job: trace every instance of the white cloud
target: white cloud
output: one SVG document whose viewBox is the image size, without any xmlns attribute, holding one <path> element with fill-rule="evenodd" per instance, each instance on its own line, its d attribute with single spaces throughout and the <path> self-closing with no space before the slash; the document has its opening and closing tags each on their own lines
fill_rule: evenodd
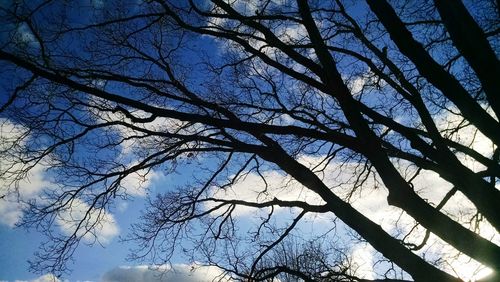
<svg viewBox="0 0 500 282">
<path fill-rule="evenodd" d="M 50 182 L 46 181 L 43 174 L 44 168 L 38 165 L 31 169 L 27 176 L 16 184 L 18 188 L 17 192 L 9 191 L 9 188 L 4 186 L 8 183 L 0 183 L 0 187 L 3 196 L 4 190 L 7 194 L 4 198 L 0 199 L 0 223 L 13 227 L 21 219 L 25 205 L 23 202 L 34 198 L 45 188 L 51 185 Z"/>
<path fill-rule="evenodd" d="M 366 86 L 374 86 L 378 84 L 380 87 L 384 87 L 386 84 L 385 80 L 378 79 L 376 75 L 372 72 L 368 71 L 363 74 L 356 77 L 350 80 L 348 80 L 344 79 L 346 83 L 352 94 L 353 95 L 359 95 Z"/>
<path fill-rule="evenodd" d="M 279 120 L 278 124 L 281 125 L 290 125 L 294 124 L 295 120 L 294 118 L 287 114 L 284 114 L 279 117 Z"/>
<path fill-rule="evenodd" d="M 33 33 L 29 28 L 27 24 L 23 23 L 16 28 L 13 38 L 14 43 L 18 46 L 22 48 L 30 47 L 34 47 L 38 48 L 39 47 L 39 43 L 36 39 L 34 34 Z"/>
<path fill-rule="evenodd" d="M 426 258 L 431 261 L 435 259 L 439 258 L 439 263 L 441 268 L 465 281 L 476 281 L 492 273 L 492 270 L 473 260 L 467 256 L 460 253 L 455 249 L 433 234 L 431 234 L 425 247 L 416 253 L 422 255 L 424 252 Z M 420 240 L 416 242 L 421 242 L 421 238 Z"/>
<path fill-rule="evenodd" d="M 97 9 L 100 9 L 104 7 L 105 3 L 105 1 L 103 0 L 92 0 L 91 3 L 92 1 L 92 6 Z"/>
<path fill-rule="evenodd" d="M 117 106 L 108 101 L 93 96 L 90 104 L 94 106 L 89 108 L 89 112 L 93 114 L 94 119 L 99 122 L 113 122 L 120 121 L 126 124 L 142 129 L 154 132 L 182 134 L 187 135 L 197 134 L 200 135 L 207 135 L 214 132 L 206 130 L 204 126 L 198 123 L 193 124 L 172 118 L 157 117 L 151 121 L 143 123 L 134 122 L 124 114 L 118 111 L 109 111 Z M 160 147 L 168 143 L 165 138 L 144 133 L 124 125 L 117 125 L 112 127 L 119 135 L 122 140 L 120 144 L 121 150 L 121 154 L 120 158 L 125 161 L 132 159 L 142 158 L 147 151 L 157 152 Z M 152 115 L 142 110 L 129 110 L 130 114 L 137 118 L 148 118 Z M 101 111 L 100 108 L 107 108 L 107 111 Z M 161 105 L 158 107 L 165 107 Z M 186 156 L 180 156 L 181 158 Z"/>
<path fill-rule="evenodd" d="M 254 16 L 259 13 L 268 13 L 273 10 L 283 9 L 283 13 L 293 5 L 286 0 L 278 0 L 266 2 L 262 1 L 245 0 L 243 1 L 238 0 L 231 3 L 231 7 L 241 14 L 249 16 Z M 303 25 L 289 22 L 285 25 L 275 26 L 270 25 L 268 27 L 278 39 L 286 44 L 304 44 L 309 42 L 307 31 Z M 284 58 L 289 57 L 278 48 L 271 46 L 267 40 L 265 35 L 256 29 L 251 29 L 252 36 L 244 38 L 251 47 L 272 59 L 281 63 L 285 63 Z M 247 26 L 243 26 L 236 22 L 225 17 L 206 17 L 208 27 L 217 30 L 221 28 L 232 30 L 242 29 L 242 33 L 249 33 Z M 243 56 L 249 56 L 248 52 L 238 44 L 229 40 L 221 40 L 214 38 L 215 42 L 219 45 L 218 52 L 235 52 Z M 257 59 L 252 61 L 251 66 L 248 70 L 250 75 L 258 74 L 270 69 L 268 65 Z M 288 67 L 299 73 L 303 73 L 307 71 L 306 67 L 292 60 L 287 60 Z M 314 61 L 318 61 L 313 48 L 304 48 L 300 51 L 304 53 L 304 55 Z M 226 14 L 225 10 L 213 4 L 211 13 Z M 265 6 L 266 12 L 261 11 Z"/>
<path fill-rule="evenodd" d="M 55 275 L 51 274 L 46 274 L 31 280 L 14 280 L 14 282 L 62 282 L 62 280 L 58 279 Z"/>
<path fill-rule="evenodd" d="M 250 173 L 242 178 L 229 188 L 222 190 L 214 187 L 211 192 L 212 197 L 225 200 L 242 200 L 250 202 L 262 203 L 276 199 L 284 201 L 303 201 L 312 204 L 320 204 L 324 203 L 319 196 L 303 186 L 289 176 L 277 171 L 263 171 L 262 175 L 266 181 L 267 187 L 260 176 L 256 173 Z M 234 210 L 233 215 L 240 216 L 249 215 L 253 214 L 257 209 L 245 206 L 239 206 Z M 211 203 L 206 206 L 207 209 L 215 206 L 217 203 Z"/>
<path fill-rule="evenodd" d="M 149 171 L 145 170 L 138 170 L 140 171 L 133 172 L 129 174 L 121 180 L 121 185 L 125 190 L 127 194 L 134 196 L 141 196 L 141 197 L 145 196 L 148 190 L 151 186 L 154 181 L 159 179 L 163 175 L 153 170 Z M 133 162 L 130 166 L 137 164 L 137 162 Z"/>
<path fill-rule="evenodd" d="M 221 269 L 214 266 L 199 266 L 195 264 L 174 264 L 171 266 L 157 266 L 153 267 L 145 265 L 133 266 L 123 266 L 115 268 L 105 273 L 102 277 L 101 282 L 204 282 L 219 281 L 224 282 L 231 281 L 229 278 L 225 277 Z"/>
<path fill-rule="evenodd" d="M 21 175 L 22 179 L 12 184 L 12 179 L 19 176 L 19 171 L 23 170 L 22 166 L 13 155 L 16 151 L 22 150 L 25 140 L 27 129 L 6 119 L 0 119 L 0 151 L 8 150 L 7 153 L 12 153 L 12 155 L 7 154 L 3 154 L 0 160 L 0 169 L 3 173 L 0 179 L 0 190 L 3 197 L 0 201 L 0 223 L 12 227 L 20 220 L 23 215 L 23 211 L 26 207 L 25 203 L 29 200 L 39 198 L 40 194 L 43 190 L 53 186 L 53 184 L 45 178 L 45 168 L 41 163 L 35 166 L 25 175 Z M 63 234 L 69 235 L 73 233 L 79 221 L 84 219 L 86 212 L 89 211 L 88 217 L 79 235 L 83 235 L 84 229 L 88 229 L 90 233 L 84 235 L 84 240 L 91 241 L 96 237 L 99 242 L 106 244 L 119 233 L 119 229 L 114 219 L 113 215 L 101 209 L 92 209 L 85 203 L 80 200 L 76 199 L 70 203 L 68 207 L 59 214 L 57 218 L 57 222 Z M 98 224 L 92 225 L 98 217 L 102 220 Z M 128 180 L 131 184 L 135 184 L 132 180 Z"/>
<path fill-rule="evenodd" d="M 321 205 L 325 203 L 318 194 L 305 187 L 290 176 L 279 171 L 271 170 L 261 172 L 262 178 L 259 174 L 252 172 L 240 178 L 231 186 L 223 190 L 213 187 L 209 195 L 217 199 L 228 200 L 242 200 L 250 202 L 262 203 L 267 201 L 271 201 L 275 198 L 282 201 L 302 201 L 312 205 Z M 363 187 L 357 190 L 361 191 L 351 197 L 353 206 L 361 211 L 371 219 L 382 225 L 388 230 L 392 229 L 394 221 L 386 216 L 398 209 L 387 204 L 387 190 L 382 188 L 374 188 L 373 178 L 369 178 L 364 182 Z M 354 171 L 357 170 L 357 164 L 341 164 L 336 162 L 332 162 L 325 169 L 317 172 L 318 177 L 322 178 L 324 183 L 340 196 L 345 198 L 352 187 L 352 183 L 355 178 Z M 303 155 L 298 158 L 298 162 L 310 168 L 314 168 L 320 163 L 324 161 L 324 157 L 320 156 L 315 157 Z M 240 206 L 234 210 L 233 215 L 238 216 L 250 216 L 254 214 L 257 209 L 252 207 Z M 321 215 L 309 214 L 316 220 L 331 220 L 331 214 Z M 206 205 L 206 209 L 214 207 L 217 203 L 211 203 Z M 282 211 L 282 208 L 275 207 L 275 211 Z M 261 179 L 264 178 L 265 182 Z"/>
<path fill-rule="evenodd" d="M 491 157 L 496 147 L 493 142 L 479 131 L 475 126 L 471 125 L 465 126 L 469 123 L 464 121 L 461 115 L 454 114 L 450 112 L 446 112 L 435 117 L 435 121 L 440 131 L 445 131 L 444 135 L 448 138 L 461 144 L 473 149 L 487 157 Z M 470 157 L 468 157 L 463 154 L 457 154 L 458 159 L 467 167 L 474 171 L 479 171 L 485 169 L 485 167 Z M 493 118 L 494 113 L 490 110 L 486 110 Z M 459 112 L 456 108 L 452 108 L 451 111 L 455 112 Z"/>
<path fill-rule="evenodd" d="M 375 279 L 374 274 L 373 263 L 374 265 L 373 257 L 374 249 L 370 245 L 361 243 L 361 244 L 355 244 L 351 250 L 350 258 L 349 256 L 350 262 L 351 270 L 358 277 L 364 279 Z"/>
<path fill-rule="evenodd" d="M 27 129 L 6 119 L 0 119 L 0 150 L 2 154 L 0 161 L 0 194 L 4 198 L 0 199 L 0 223 L 13 227 L 19 221 L 23 214 L 23 210 L 26 206 L 21 202 L 34 198 L 45 188 L 49 187 L 51 183 L 45 179 L 44 174 L 45 168 L 41 165 L 36 165 L 20 180 L 13 182 L 24 168 L 8 151 L 12 150 L 17 151 L 24 145 L 24 138 L 27 132 Z"/>
<path fill-rule="evenodd" d="M 83 239 L 88 242 L 98 241 L 102 244 L 106 244 L 119 234 L 119 228 L 112 214 L 109 213 L 103 209 L 97 208 L 92 208 L 86 203 L 78 199 L 73 199 L 64 210 L 59 213 L 56 221 L 63 233 L 67 235 L 73 234 L 82 220 L 83 223 L 77 232 L 77 236 L 83 236 Z"/>
<path fill-rule="evenodd" d="M 130 118 L 118 111 L 101 111 L 100 108 L 113 109 L 116 105 L 108 101 L 93 96 L 90 104 L 94 106 L 89 108 L 89 112 L 93 114 L 94 119 L 98 122 L 114 122 L 119 121 L 143 129 L 155 132 L 167 132 L 183 134 L 193 134 L 201 130 L 201 126 L 197 124 L 187 126 L 187 123 L 174 119 L 158 117 L 150 122 L 144 123 L 133 123 Z M 148 152 L 157 153 L 160 147 L 166 144 L 165 140 L 157 136 L 147 135 L 123 125 L 117 125 L 112 127 L 121 139 L 120 148 L 121 152 L 116 161 L 129 168 L 134 167 Z M 154 170 L 140 170 L 131 173 L 121 180 L 121 187 L 128 195 L 141 197 L 145 196 L 153 183 L 165 176 L 161 173 Z M 130 110 L 130 114 L 138 118 L 149 118 L 150 114 L 141 110 Z M 122 203 L 119 207 L 120 211 L 124 211 L 127 205 Z M 104 83 L 101 81 L 94 83 L 101 88 Z M 179 157 L 183 159 L 184 155 Z"/>
<path fill-rule="evenodd" d="M 364 86 L 366 83 L 367 82 L 365 77 L 356 77 L 355 79 L 351 81 L 347 84 L 352 94 L 354 95 L 358 94 L 363 90 Z"/>
<path fill-rule="evenodd" d="M 322 204 L 323 202 L 318 196 L 281 172 L 272 171 L 261 172 L 268 185 L 266 191 L 263 181 L 257 173 L 251 173 L 242 178 L 230 187 L 223 191 L 213 188 L 213 197 L 224 199 L 237 199 L 255 202 L 263 202 L 276 198 L 282 200 L 298 200 L 313 204 Z M 376 188 L 373 177 L 369 177 L 361 188 L 351 196 L 353 206 L 388 232 L 394 235 L 400 236 L 408 233 L 415 223 L 413 218 L 399 209 L 387 204 L 388 190 L 382 187 Z M 473 260 L 462 254 L 436 236 L 431 236 L 426 247 L 422 249 L 420 253 L 426 252 L 428 256 L 444 257 L 449 264 L 441 266 L 464 279 L 472 280 L 483 277 L 491 271 Z M 438 204 L 453 186 L 441 178 L 435 173 L 423 170 L 413 181 L 414 187 L 419 195 L 434 205 Z M 324 183 L 340 196 L 345 196 L 352 188 L 352 182 L 357 164 L 343 164 L 343 168 L 339 169 L 340 163 L 332 162 L 322 173 L 316 173 L 323 178 Z M 373 278 L 373 258 L 374 250 L 364 244 L 354 244 L 352 248 L 351 259 L 358 269 L 356 273 L 365 279 Z M 458 219 L 466 214 L 474 214 L 474 205 L 460 193 L 456 193 L 443 208 L 444 212 Z M 483 220 L 480 224 L 481 235 L 496 243 L 500 243 L 500 238 L 493 227 Z M 298 161 L 310 168 L 322 161 L 322 157 L 301 156 Z M 252 217 L 256 215 L 257 209 L 246 207 L 239 207 L 234 211 L 234 215 Z M 420 243 L 425 233 L 425 229 L 417 228 L 407 240 L 409 242 Z M 314 222 L 321 226 L 328 218 L 319 217 L 322 223 Z M 407 163 L 401 162 L 399 165 L 401 169 L 405 170 Z M 206 209 L 214 206 L 207 204 Z M 276 213 L 281 209 L 275 209 Z M 460 222 L 465 221 L 462 217 Z"/>
</svg>

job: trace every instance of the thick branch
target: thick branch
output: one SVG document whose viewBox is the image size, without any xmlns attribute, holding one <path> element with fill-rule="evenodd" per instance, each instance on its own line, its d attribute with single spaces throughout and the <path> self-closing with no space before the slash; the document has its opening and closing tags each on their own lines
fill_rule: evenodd
<svg viewBox="0 0 500 282">
<path fill-rule="evenodd" d="M 463 114 L 465 118 L 472 122 L 483 134 L 487 136 L 496 144 L 500 144 L 500 124 L 492 117 L 476 102 L 456 79 L 442 68 L 425 50 L 423 46 L 413 38 L 412 34 L 407 30 L 403 23 L 394 10 L 385 0 L 367 0 L 370 7 L 388 31 L 392 39 L 396 44 L 402 53 L 408 57 L 416 66 L 422 75 L 437 88 L 451 101 L 458 107 Z"/>
<path fill-rule="evenodd" d="M 474 70 L 482 84 L 489 103 L 498 118 L 500 118 L 500 97 L 498 93 L 500 89 L 500 64 L 494 51 L 491 47 L 485 34 L 466 9 L 461 0 L 435 0 L 434 3 L 453 42 L 462 55 L 466 58 L 470 65 Z"/>
</svg>

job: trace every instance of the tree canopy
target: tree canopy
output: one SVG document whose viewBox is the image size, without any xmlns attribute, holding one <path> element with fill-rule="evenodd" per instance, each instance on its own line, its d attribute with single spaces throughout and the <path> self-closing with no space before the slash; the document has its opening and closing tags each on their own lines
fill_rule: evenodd
<svg viewBox="0 0 500 282">
<path fill-rule="evenodd" d="M 84 239 L 103 244 L 98 235 L 121 199 L 148 194 L 149 204 L 127 238 L 140 244 L 131 256 L 158 265 L 168 263 L 179 250 L 199 263 L 221 267 L 232 280 L 259 281 L 302 279 L 308 281 L 464 281 L 461 265 L 472 264 L 477 271 L 489 267 L 492 282 L 500 268 L 500 190 L 500 97 L 500 65 L 497 57 L 499 38 L 498 1 L 423 0 L 368 0 L 364 1 L 250 0 L 166 0 L 46 1 L 15 1 L 0 6 L 1 124 L 1 200 L 14 199 L 23 202 L 24 216 L 18 224 L 43 231 L 48 237 L 32 264 L 33 270 L 63 274 L 76 248 Z M 34 170 L 43 170 L 52 183 L 28 200 L 19 196 L 20 182 Z M 176 174 L 179 169 L 192 170 L 192 179 L 176 188 L 164 182 L 154 194 L 140 186 L 156 175 Z M 352 259 L 352 248 L 363 245 L 374 249 L 371 279 L 362 274 Z M 58 232 L 57 226 L 65 223 L 72 232 Z"/>
</svg>

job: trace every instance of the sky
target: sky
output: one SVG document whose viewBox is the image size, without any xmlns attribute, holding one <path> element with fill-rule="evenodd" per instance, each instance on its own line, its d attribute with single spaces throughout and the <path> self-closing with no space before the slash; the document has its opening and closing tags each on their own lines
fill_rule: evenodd
<svg viewBox="0 0 500 282">
<path fill-rule="evenodd" d="M 108 215 L 109 222 L 97 233 L 101 244 L 88 245 L 86 240 L 77 248 L 69 267 L 72 271 L 63 278 L 71 281 L 165 281 L 156 274 L 165 272 L 166 267 L 156 270 L 150 270 L 147 266 L 127 260 L 131 248 L 136 248 L 135 244 L 131 242 L 122 242 L 121 238 L 127 234 L 131 224 L 138 221 L 141 209 L 146 205 L 146 192 L 155 194 L 158 190 L 164 191 L 177 186 L 192 178 L 191 171 L 182 169 L 174 176 L 166 176 L 160 173 L 153 173 L 149 175 L 149 180 L 144 183 L 139 175 L 131 176 L 123 185 L 128 187 L 132 196 L 130 201 L 118 201 L 113 213 Z M 50 273 L 34 274 L 30 272 L 28 260 L 34 258 L 34 254 L 47 238 L 41 233 L 34 229 L 27 229 L 15 226 L 23 214 L 21 205 L 17 203 L 14 197 L 9 197 L 0 200 L 0 254 L 0 281 L 49 281 L 53 278 Z M 19 185 L 21 199 L 25 200 L 38 197 L 47 186 L 51 186 L 43 167 L 39 166 L 32 170 L 28 178 Z M 199 273 L 190 273 L 192 266 L 185 258 L 178 254 L 172 259 L 173 267 L 177 274 L 166 275 L 169 281 L 181 281 L 182 276 L 204 280 L 220 273 L 211 269 L 203 270 Z M 16 135 L 16 124 L 4 116 L 0 118 L 0 147 L 7 144 L 9 138 Z M 37 48 L 33 36 L 25 26 L 21 25 L 16 30 L 15 39 Z M 93 11 L 105 10 L 106 1 L 98 0 L 91 0 L 87 8 Z M 65 233 L 70 231 L 73 226 L 67 225 L 62 221 L 58 221 L 60 232 Z M 85 20 L 85 11 L 74 11 L 71 16 Z M 6 92 L 0 90 L 0 103 L 4 103 L 8 96 Z M 14 2 L 8 0 L 0 0 L 0 7 L 7 7 Z M 66 214 L 70 217 L 79 217 L 78 207 L 72 214 Z M 6 35 L 0 32 L 0 43 Z M 3 76 L 0 83 L 8 83 L 3 79 L 9 79 Z M 0 188 L 5 185 L 0 179 Z M 0 161 L 0 165 L 6 165 L 5 161 Z M 82 203 L 78 203 L 82 207 L 86 206 Z"/>
<path fill-rule="evenodd" d="M 129 249 L 134 246 L 130 243 L 120 242 L 120 235 L 124 235 L 127 231 L 131 223 L 136 222 L 139 216 L 140 207 L 144 207 L 145 201 L 144 197 L 135 197 L 134 201 L 123 202 L 121 207 L 113 215 L 115 219 L 115 225 L 118 232 L 110 232 L 103 236 L 107 243 L 103 246 L 96 245 L 90 246 L 83 245 L 78 248 L 74 256 L 74 262 L 69 266 L 74 270 L 67 278 L 73 281 L 82 281 L 86 280 L 95 281 L 100 281 L 104 274 L 120 266 L 129 266 L 134 264 L 126 260 L 129 253 Z M 0 280 L 25 280 L 30 281 L 38 276 L 28 272 L 29 265 L 27 260 L 33 257 L 34 252 L 38 249 L 39 245 L 44 239 L 43 235 L 35 230 L 28 230 L 12 226 L 10 218 L 6 218 L 8 213 L 1 213 L 4 202 L 0 206 L 0 248 L 3 254 L 0 258 Z M 171 183 L 175 182 L 174 178 L 164 177 L 161 181 L 163 185 L 166 182 Z M 150 189 L 154 190 L 155 186 L 153 182 Z"/>
<path fill-rule="evenodd" d="M 127 259 L 131 249 L 138 247 L 132 242 L 120 240 L 126 235 L 131 224 L 138 221 L 141 209 L 146 205 L 146 193 L 137 192 L 131 200 L 118 202 L 116 210 L 112 215 L 115 221 L 102 228 L 109 231 L 98 233 L 102 245 L 97 244 L 91 246 L 83 244 L 78 247 L 69 266 L 72 271 L 59 280 L 49 273 L 39 275 L 29 272 L 29 265 L 28 260 L 33 258 L 34 254 L 45 238 L 39 231 L 14 226 L 15 220 L 23 214 L 17 204 L 0 200 L 0 249 L 2 254 L 0 258 L 0 281 L 20 281 L 39 282 L 60 281 L 100 281 L 104 282 L 133 281 L 151 282 L 168 281 L 198 281 L 202 282 L 209 281 L 221 274 L 220 270 L 213 267 L 201 267 L 195 263 L 191 263 L 179 252 L 173 257 L 171 266 L 161 266 L 157 268 Z M 142 187 L 152 194 L 185 183 L 187 179 L 193 179 L 189 168 L 179 169 L 175 176 L 154 174 Z M 43 172 L 35 171 L 28 181 L 20 184 L 20 191 L 33 190 L 40 190 L 42 186 L 47 184 L 43 177 Z M 129 184 L 133 187 L 138 186 L 132 180 Z M 1 134 L 5 137 L 5 126 Z"/>
<path fill-rule="evenodd" d="M 167 191 L 185 183 L 193 177 L 193 171 L 188 167 L 181 167 L 173 175 L 166 175 L 156 171 L 152 172 L 145 178 L 137 174 L 132 174 L 123 181 L 123 186 L 131 196 L 129 200 L 117 200 L 113 212 L 107 214 L 107 220 L 96 234 L 100 244 L 89 244 L 91 238 L 85 238 L 75 252 L 68 266 L 72 270 L 59 281 L 142 281 L 146 282 L 163 281 L 191 281 L 196 278 L 200 281 L 211 281 L 213 277 L 220 275 L 220 271 L 212 268 L 204 268 L 193 272 L 192 268 L 197 266 L 178 253 L 171 259 L 172 267 L 163 266 L 158 269 L 152 269 L 147 265 L 142 265 L 136 261 L 132 262 L 127 259 L 131 249 L 138 247 L 133 242 L 120 240 L 127 235 L 132 223 L 138 222 L 141 211 L 146 204 L 148 195 Z M 11 195 L 0 200 L 0 249 L 2 254 L 0 258 L 0 281 L 51 281 L 55 279 L 50 272 L 38 275 L 30 272 L 28 260 L 34 259 L 34 254 L 46 239 L 42 233 L 32 228 L 28 229 L 16 226 L 23 215 L 23 206 L 17 202 L 17 198 Z M 50 188 L 53 184 L 43 166 L 36 166 L 19 185 L 19 195 L 21 200 L 37 199 L 45 189 Z M 6 148 L 23 130 L 23 126 L 14 123 L 7 118 L 0 118 L 0 149 Z M 64 234 L 69 234 L 74 226 L 57 219 L 56 230 Z M 79 218 L 79 206 L 84 208 L 86 204 L 77 202 L 68 217 Z M 4 157 L 0 162 L 0 166 L 11 164 Z M 0 178 L 0 187 L 6 188 L 5 184 Z"/>
<path fill-rule="evenodd" d="M 172 260 L 174 270 L 162 275 L 162 270 L 170 270 L 165 265 L 160 269 L 151 269 L 146 265 L 126 259 L 130 249 L 136 247 L 133 242 L 122 242 L 119 236 L 126 236 L 130 224 L 136 222 L 145 203 L 147 194 L 152 194 L 179 186 L 193 178 L 194 170 L 187 166 L 180 169 L 176 174 L 165 175 L 155 170 L 145 182 L 139 183 L 139 178 L 132 178 L 126 181 L 133 197 L 132 201 L 124 201 L 117 203 L 110 220 L 97 234 L 103 245 L 86 246 L 84 244 L 78 247 L 69 266 L 73 270 L 61 280 L 76 281 L 142 281 L 146 282 L 165 281 L 193 281 L 198 278 L 200 282 L 210 281 L 214 277 L 220 274 L 220 270 L 213 268 L 205 268 L 192 272 L 193 265 L 180 253 L 176 253 Z M 15 203 L 0 201 L 0 248 L 3 254 L 0 258 L 0 281 L 49 281 L 53 278 L 50 273 L 36 275 L 29 272 L 27 260 L 31 258 L 44 238 L 42 234 L 34 230 L 28 230 L 13 226 L 22 214 L 20 206 Z M 388 231 L 394 230 L 395 219 L 402 220 L 399 224 L 403 227 L 411 224 L 411 219 L 402 215 L 398 218 L 394 216 L 395 209 L 386 205 L 385 191 L 365 189 L 353 205 Z M 303 189 L 300 185 L 279 171 L 270 170 L 262 172 L 270 187 L 268 197 L 276 197 L 282 200 L 301 200 L 312 203 L 322 203 L 315 194 Z M 217 197 L 229 199 L 236 198 L 246 200 L 256 200 L 263 183 L 256 173 L 251 173 L 225 193 L 216 192 Z M 374 249 L 362 244 L 351 244 L 349 248 L 350 255 L 359 266 L 359 273 L 366 278 L 373 278 Z M 304 234 L 325 232 L 331 226 L 333 215 L 314 215 L 307 216 L 299 227 Z M 49 185 L 43 170 L 34 168 L 28 180 L 20 183 L 20 191 L 30 196 L 36 196 L 39 191 L 43 190 L 43 186 Z M 422 194 L 432 200 L 437 201 L 444 195 L 435 193 L 435 186 L 447 186 L 435 175 L 422 173 L 418 182 Z M 351 176 L 335 171 L 335 162 L 325 172 L 325 183 L 333 183 Z M 235 215 L 241 220 L 251 221 L 258 213 L 253 209 L 245 207 L 235 209 Z M 454 267 L 466 273 L 480 268 L 475 264 L 462 258 L 454 262 Z M 10 136 L 15 135 L 12 124 L 3 119 L 0 133 L 4 141 L 8 141 Z M 320 157 L 303 156 L 298 160 L 305 165 L 312 166 L 318 163 Z M 287 209 L 277 208 L 275 213 L 284 221 L 296 212 Z M 440 246 L 438 238 L 431 238 L 431 244 L 436 252 L 447 251 L 444 247 Z M 61 224 L 58 229 L 63 232 L 72 227 Z M 337 222 L 338 229 L 348 232 L 348 228 Z M 464 200 L 458 197 L 457 203 Z M 485 146 L 479 142 L 476 146 Z M 143 189 L 135 189 L 140 185 Z M 283 188 L 283 183 L 289 184 Z M 482 276 L 486 273 L 483 268 Z"/>
<path fill-rule="evenodd" d="M 213 267 L 202 267 L 197 270 L 197 264 L 190 261 L 179 252 L 174 255 L 171 266 L 160 266 L 157 270 L 140 262 L 126 260 L 130 250 L 138 247 L 132 242 L 123 242 L 120 238 L 126 236 L 131 224 L 139 221 L 140 211 L 146 204 L 146 196 L 160 191 L 164 192 L 179 186 L 193 179 L 195 172 L 191 166 L 181 166 L 176 174 L 166 175 L 158 170 L 151 171 L 146 180 L 137 175 L 133 175 L 124 181 L 124 186 L 132 197 L 131 201 L 118 201 L 113 211 L 106 214 L 107 223 L 96 232 L 101 245 L 88 246 L 85 239 L 77 249 L 69 266 L 73 270 L 60 281 L 100 281 L 104 282 L 125 281 L 141 281 L 145 282 L 166 281 L 210 281 L 221 274 L 220 270 Z M 51 273 L 32 274 L 28 270 L 29 266 L 28 262 L 45 238 L 41 233 L 33 229 L 28 230 L 14 226 L 23 214 L 21 205 L 17 204 L 13 198 L 0 199 L 0 281 L 28 281 L 33 282 L 58 281 Z M 395 209 L 388 206 L 386 202 L 386 193 L 382 190 L 366 189 L 353 204 L 389 232 L 396 232 L 394 213 Z M 322 203 L 318 196 L 309 192 L 281 172 L 270 169 L 262 172 L 268 181 L 270 188 L 267 198 L 277 197 L 281 200 L 294 200 L 298 199 L 311 203 Z M 258 199 L 262 183 L 259 176 L 253 172 L 224 193 L 215 194 L 222 198 L 252 200 Z M 19 189 L 23 200 L 38 197 L 43 190 L 52 185 L 42 166 L 36 166 L 27 179 L 21 182 Z M 373 267 L 375 256 L 373 249 L 362 244 L 351 244 L 348 251 L 359 268 L 359 273 L 366 278 L 373 278 Z M 438 192 L 431 188 L 436 186 L 450 188 L 435 175 L 421 173 L 418 191 L 436 203 L 448 190 L 442 189 Z M 333 219 L 332 215 L 312 215 L 307 217 L 299 227 L 304 233 L 311 232 L 321 233 L 321 231 L 328 229 Z M 7 117 L 0 117 L 0 139 L 6 144 L 24 129 Z M 330 184 L 350 178 L 349 167 L 343 174 L 336 171 L 334 161 L 326 172 L 325 183 Z M 464 278 L 478 268 L 477 264 L 461 258 L 451 262 Z M 256 213 L 253 208 L 238 208 L 235 212 L 242 221 L 251 222 Z M 353 80 L 350 86 L 353 93 L 360 92 L 367 80 L 361 76 Z M 82 202 L 74 202 L 76 209 L 62 216 L 78 218 L 86 204 Z M 321 161 L 321 157 L 301 156 L 298 161 L 310 167 Z M 447 251 L 437 238 L 431 238 L 432 252 L 438 253 Z M 73 226 L 62 219 L 57 221 L 56 226 L 61 233 L 69 232 Z M 277 213 L 284 222 L 297 212 L 278 208 Z M 33 38 L 20 28 L 20 40 L 30 43 Z M 479 150 L 490 145 L 479 137 L 474 145 Z M 411 218 L 401 215 L 400 225 L 411 226 Z M 103 7 L 105 0 L 91 0 L 92 6 Z M 285 32 L 292 37 L 305 31 L 292 29 Z M 149 126 L 157 126 L 161 123 L 173 126 L 170 121 L 161 120 Z M 0 102 L 5 101 L 6 93 L 0 92 Z M 112 120 L 120 117 L 108 116 L 102 118 Z M 464 200 L 458 197 L 454 199 L 456 204 Z M 350 231 L 339 223 L 340 228 L 345 232 Z M 209 166 L 210 159 L 201 163 Z M 0 165 L 5 165 L 6 160 L 0 160 Z M 282 121 L 291 124 L 293 120 L 286 120 Z M 119 132 L 125 136 L 130 132 Z M 287 187 L 283 187 L 283 183 L 288 183 Z M 481 275 L 488 272 L 483 269 Z M 132 147 L 139 144 L 128 144 Z M 123 154 L 129 153 L 124 149 Z"/>
</svg>

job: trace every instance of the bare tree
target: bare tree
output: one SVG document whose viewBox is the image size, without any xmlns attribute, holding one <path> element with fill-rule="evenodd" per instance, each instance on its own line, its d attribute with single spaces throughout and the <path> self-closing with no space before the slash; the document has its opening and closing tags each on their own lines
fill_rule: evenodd
<svg viewBox="0 0 500 282">
<path fill-rule="evenodd" d="M 228 274 L 248 280 L 261 280 L 285 273 L 310 281 L 319 277 L 305 267 L 271 259 L 288 237 L 304 233 L 301 224 L 313 215 L 336 216 L 328 235 L 338 239 L 337 220 L 348 227 L 350 239 L 367 243 L 375 249 L 383 265 L 373 269 L 383 279 L 413 279 L 417 281 L 460 281 L 445 263 L 452 256 L 465 256 L 498 273 L 500 265 L 500 248 L 498 244 L 500 193 L 498 186 L 500 174 L 500 103 L 498 99 L 498 9 L 496 1 L 399 1 L 272 1 L 94 1 L 90 3 L 50 1 L 17 1 L 1 8 L 2 27 L 0 56 L 3 94 L 1 109 L 4 127 L 19 125 L 14 138 L 2 146 L 2 198 L 13 194 L 30 170 L 42 165 L 57 185 L 46 189 L 38 200 L 29 202 L 21 225 L 41 228 L 49 237 L 32 268 L 61 274 L 82 238 L 94 238 L 118 199 L 127 199 L 133 192 L 124 184 L 131 175 L 146 177 L 153 172 L 174 173 L 179 166 L 190 166 L 198 172 L 189 185 L 153 196 L 130 237 L 141 244 L 134 257 L 166 264 L 182 241 L 191 241 L 190 248 L 183 250 L 197 260 L 226 269 Z M 395 218 L 393 228 L 385 228 L 355 201 L 366 199 L 367 191 L 386 196 Z M 242 228 L 237 214 L 243 207 L 256 211 L 254 225 L 247 230 Z M 82 210 L 79 217 L 64 218 L 73 228 L 71 234 L 56 233 L 55 226 L 77 206 Z M 233 191 L 238 184 L 250 177 L 260 179 L 252 191 Z M 439 241 L 452 250 L 449 257 L 432 251 L 430 240 Z M 419 181 L 428 174 L 439 180 L 425 190 Z M 312 197 L 286 198 L 275 191 Z M 341 279 L 364 281 L 361 277 L 343 275 Z M 320 257 L 323 266 L 342 274 Z M 290 211 L 288 221 L 282 218 L 282 210 Z M 244 193 L 255 192 L 253 199 Z"/>
</svg>

